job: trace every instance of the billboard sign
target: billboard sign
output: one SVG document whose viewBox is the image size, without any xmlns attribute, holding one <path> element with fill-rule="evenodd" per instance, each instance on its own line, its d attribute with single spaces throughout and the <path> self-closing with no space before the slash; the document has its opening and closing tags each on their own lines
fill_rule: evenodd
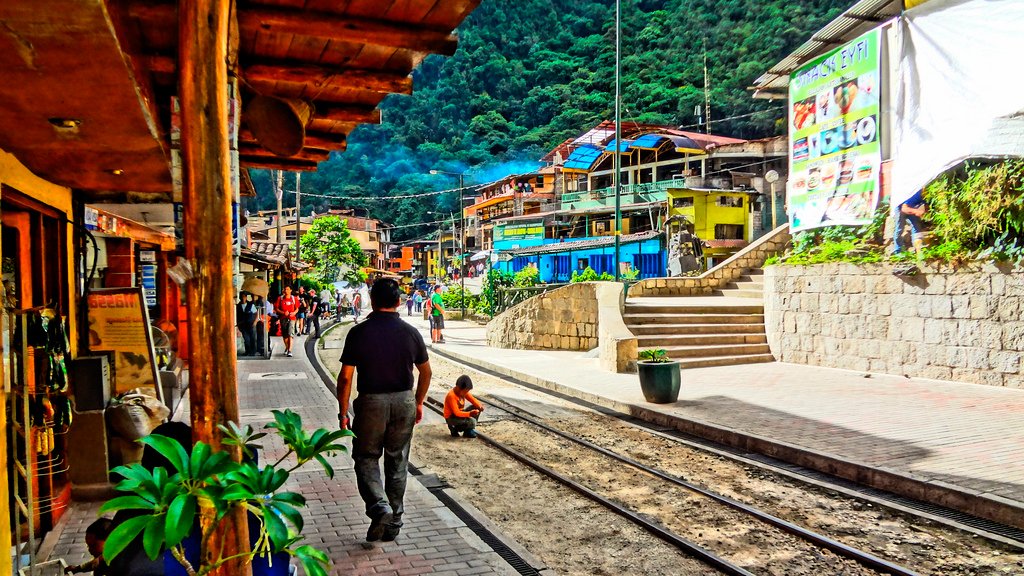
<svg viewBox="0 0 1024 576">
<path fill-rule="evenodd" d="M 790 173 L 788 200 L 792 230 L 797 231 L 832 225 L 861 225 L 870 223 L 881 193 L 880 186 L 881 149 L 879 140 L 880 96 L 880 31 L 876 29 L 814 60 L 791 75 L 789 86 Z"/>
</svg>

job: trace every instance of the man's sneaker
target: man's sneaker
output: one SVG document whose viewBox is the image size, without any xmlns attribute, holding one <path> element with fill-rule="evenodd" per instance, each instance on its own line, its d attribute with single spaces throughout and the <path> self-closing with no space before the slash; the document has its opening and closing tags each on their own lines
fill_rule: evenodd
<svg viewBox="0 0 1024 576">
<path fill-rule="evenodd" d="M 455 427 L 449 426 L 450 433 L 452 437 L 458 437 L 459 435 L 459 431 L 454 428 Z"/>
<path fill-rule="evenodd" d="M 391 522 L 393 518 L 393 514 L 390 512 L 385 512 L 385 513 L 372 520 L 367 532 L 366 537 L 366 542 L 373 542 L 381 540 L 387 527 Z"/>
<path fill-rule="evenodd" d="M 397 526 L 387 526 L 384 531 L 382 535 L 381 540 L 385 542 L 390 542 L 395 540 L 399 534 L 401 528 Z"/>
<path fill-rule="evenodd" d="M 293 353 L 290 351 L 286 351 L 286 356 L 289 357 L 293 357 Z"/>
<path fill-rule="evenodd" d="M 474 430 L 468 430 L 463 433 L 463 437 L 470 438 L 476 438 L 478 437 L 478 433 Z"/>
</svg>

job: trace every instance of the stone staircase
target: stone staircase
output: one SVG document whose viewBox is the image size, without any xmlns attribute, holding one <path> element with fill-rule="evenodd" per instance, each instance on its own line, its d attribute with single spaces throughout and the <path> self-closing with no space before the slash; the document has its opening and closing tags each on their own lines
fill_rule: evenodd
<svg viewBox="0 0 1024 576">
<path fill-rule="evenodd" d="M 767 343 L 764 322 L 761 269 L 747 271 L 734 282 L 727 285 L 714 296 L 700 297 L 646 297 L 632 298 L 626 301 L 623 318 L 628 328 L 636 336 L 638 350 L 657 348 L 664 349 L 670 357 L 679 361 L 682 369 L 704 367 L 735 365 L 775 361 Z"/>
<path fill-rule="evenodd" d="M 749 269 L 744 271 L 743 275 L 735 281 L 728 283 L 722 290 L 718 291 L 719 295 L 731 297 L 756 299 L 760 302 L 763 298 L 763 269 Z"/>
</svg>

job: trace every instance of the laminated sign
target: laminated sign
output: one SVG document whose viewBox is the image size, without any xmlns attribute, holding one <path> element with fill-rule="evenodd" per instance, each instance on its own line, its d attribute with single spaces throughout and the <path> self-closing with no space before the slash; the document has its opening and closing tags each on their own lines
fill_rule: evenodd
<svg viewBox="0 0 1024 576">
<path fill-rule="evenodd" d="M 791 224 L 794 231 L 832 225 L 862 225 L 870 222 L 879 199 L 881 154 L 879 139 L 880 83 L 880 32 L 876 29 L 817 59 L 792 74 L 789 85 L 790 174 L 788 197 Z"/>
<path fill-rule="evenodd" d="M 109 351 L 114 355 L 114 394 L 142 387 L 150 387 L 159 390 L 154 351 L 149 328 L 148 314 L 143 302 L 143 294 L 141 288 L 117 288 L 91 291 L 87 297 L 88 313 L 89 347 L 91 352 Z"/>
</svg>

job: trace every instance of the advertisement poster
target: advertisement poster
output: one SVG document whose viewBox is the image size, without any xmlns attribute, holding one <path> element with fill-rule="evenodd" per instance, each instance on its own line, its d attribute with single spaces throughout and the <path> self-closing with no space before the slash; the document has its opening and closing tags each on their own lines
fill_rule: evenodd
<svg viewBox="0 0 1024 576">
<path fill-rule="evenodd" d="M 879 141 L 880 83 L 880 32 L 874 30 L 800 68 L 791 75 L 789 91 L 790 176 L 788 198 L 792 230 L 797 231 L 832 225 L 862 225 L 871 221 L 880 193 L 881 150 Z"/>
<path fill-rule="evenodd" d="M 137 288 L 117 288 L 91 291 L 87 296 L 89 335 L 89 349 L 93 352 L 114 352 L 114 394 L 142 387 L 154 387 L 159 392 L 158 381 L 147 311 L 143 303 L 142 289 Z"/>
</svg>

